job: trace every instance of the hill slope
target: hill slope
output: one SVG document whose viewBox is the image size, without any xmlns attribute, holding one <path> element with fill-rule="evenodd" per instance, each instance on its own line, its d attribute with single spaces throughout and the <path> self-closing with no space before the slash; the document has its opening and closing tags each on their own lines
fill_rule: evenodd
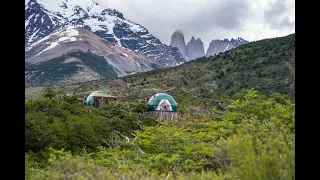
<svg viewBox="0 0 320 180">
<path fill-rule="evenodd" d="M 295 33 L 288 36 L 262 40 L 249 43 L 225 52 L 221 53 L 214 57 L 205 57 L 194 60 L 176 67 L 165 69 L 160 69 L 124 77 L 111 81 L 104 80 L 88 82 L 66 90 L 78 93 L 95 90 L 101 88 L 109 88 L 112 93 L 130 100 L 134 100 L 146 97 L 158 92 L 166 92 L 176 96 L 182 96 L 195 99 L 210 97 L 214 97 L 219 94 L 232 95 L 244 88 L 254 88 L 267 94 L 273 92 L 277 92 L 289 95 L 290 97 L 294 97 L 295 91 L 294 71 L 295 63 Z"/>
<path fill-rule="evenodd" d="M 104 39 L 96 35 L 87 29 L 81 28 L 67 27 L 42 39 L 26 46 L 25 61 L 29 64 L 26 68 L 26 82 L 31 85 L 36 86 L 52 83 L 58 84 L 62 82 L 59 79 L 61 75 L 66 77 L 70 76 L 72 72 L 64 71 L 60 71 L 59 78 L 56 72 L 50 76 L 44 77 L 43 74 L 50 74 L 49 69 L 41 68 L 41 66 L 50 64 L 56 67 L 60 67 L 66 69 L 65 66 L 70 65 L 70 63 L 64 63 L 53 60 L 56 59 L 63 59 L 67 61 L 68 57 L 68 54 L 72 54 L 76 52 L 90 53 L 95 56 L 102 56 L 105 62 L 93 62 L 97 65 L 105 66 L 100 68 L 102 71 L 96 73 L 95 68 L 91 69 L 93 72 L 91 77 L 85 77 L 80 74 L 77 75 L 80 77 L 67 80 L 71 83 L 83 82 L 87 80 L 94 80 L 108 77 L 106 75 L 110 70 L 108 65 L 112 66 L 111 70 L 116 72 L 116 77 L 138 72 L 148 71 L 160 67 L 155 64 L 154 60 L 148 58 L 134 51 L 119 47 Z M 40 81 L 33 81 L 35 80 L 29 77 L 34 73 L 30 67 L 39 67 L 39 73 L 37 74 L 38 78 L 43 79 Z M 100 78 L 95 74 L 97 74 L 102 74 L 104 75 Z M 104 68 L 106 72 L 102 72 Z M 84 69 L 82 74 L 86 72 Z M 94 57 L 91 59 L 98 59 Z M 51 62 L 44 62 L 46 61 L 53 61 Z M 46 83 L 46 77 L 48 80 Z M 50 80 L 57 79 L 54 81 Z"/>
</svg>

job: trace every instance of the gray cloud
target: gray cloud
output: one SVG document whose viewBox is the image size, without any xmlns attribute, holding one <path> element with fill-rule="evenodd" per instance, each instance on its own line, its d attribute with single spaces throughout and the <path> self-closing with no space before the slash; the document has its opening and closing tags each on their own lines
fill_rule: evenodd
<svg viewBox="0 0 320 180">
<path fill-rule="evenodd" d="M 200 37 L 204 43 L 206 50 L 211 40 L 218 39 L 242 37 L 250 41 L 254 41 L 259 39 L 286 35 L 294 32 L 294 26 L 289 29 L 283 29 L 283 27 L 290 27 L 292 24 L 292 12 L 286 12 L 292 9 L 292 4 L 289 8 L 285 3 L 270 7 L 266 0 L 257 0 L 253 1 L 247 0 L 162 0 L 108 0 L 108 7 L 116 9 L 124 14 L 124 17 L 147 28 L 151 34 L 158 38 L 165 44 L 169 44 L 172 33 L 176 30 L 180 30 L 184 32 L 186 43 L 194 36 L 195 38 Z M 96 0 L 100 3 L 107 2 L 104 0 Z M 294 7 L 294 0 L 286 0 L 293 4 Z M 281 19 L 279 20 L 276 18 L 280 13 Z"/>
<path fill-rule="evenodd" d="M 231 30 L 241 28 L 242 24 L 242 21 L 248 17 L 250 9 L 249 1 L 245 0 L 241 1 L 237 0 L 228 0 L 228 3 L 217 3 L 207 2 L 201 11 L 197 11 L 193 13 L 191 18 L 186 20 L 189 22 L 183 24 L 183 26 L 199 28 L 203 30 L 215 28 L 221 28 L 225 30 Z"/>
<path fill-rule="evenodd" d="M 295 21 L 289 21 L 289 17 L 285 16 L 288 9 L 287 8 L 285 5 L 285 1 L 283 0 L 277 0 L 271 7 L 264 12 L 264 20 L 269 24 L 271 28 L 276 29 L 291 28 L 295 25 Z"/>
<path fill-rule="evenodd" d="M 202 6 L 201 10 L 196 11 L 186 18 L 179 23 L 173 23 L 172 26 L 183 30 L 183 32 L 186 32 L 186 43 L 190 40 L 192 36 L 200 37 L 204 43 L 206 50 L 210 42 L 214 39 L 235 38 L 242 35 L 240 33 L 236 35 L 232 35 L 232 32 L 238 30 L 242 29 L 243 23 L 249 16 L 251 10 L 250 8 L 249 1 L 229 0 L 228 3 L 219 2 L 215 1 L 214 2 L 206 1 Z"/>
</svg>

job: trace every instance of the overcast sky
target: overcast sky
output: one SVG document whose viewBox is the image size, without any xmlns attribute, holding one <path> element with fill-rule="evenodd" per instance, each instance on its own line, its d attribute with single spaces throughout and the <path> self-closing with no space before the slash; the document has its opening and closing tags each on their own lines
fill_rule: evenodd
<svg viewBox="0 0 320 180">
<path fill-rule="evenodd" d="M 169 45 L 172 33 L 176 30 L 181 30 L 184 34 L 186 43 L 190 40 L 192 36 L 201 38 L 204 43 L 205 51 L 206 51 L 212 39 L 234 38 L 241 37 L 247 40 L 252 41 L 268 38 L 284 36 L 295 32 L 295 0 L 98 0 L 100 5 L 104 4 L 110 8 L 114 8 L 123 13 L 125 18 L 141 25 L 148 29 L 150 33 L 161 40 L 161 42 Z"/>
</svg>

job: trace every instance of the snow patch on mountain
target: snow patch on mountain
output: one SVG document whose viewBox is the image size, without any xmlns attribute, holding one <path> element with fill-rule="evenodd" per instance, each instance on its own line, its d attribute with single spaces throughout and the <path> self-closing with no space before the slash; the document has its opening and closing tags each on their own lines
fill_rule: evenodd
<svg viewBox="0 0 320 180">
<path fill-rule="evenodd" d="M 38 41 L 36 42 L 38 43 L 31 45 L 34 46 L 39 43 L 49 38 L 54 35 L 56 35 L 60 38 L 53 42 L 48 42 L 46 43 L 48 44 L 50 43 L 50 45 L 39 53 L 34 56 L 37 56 L 44 52 L 57 46 L 61 43 L 66 42 L 70 42 L 75 41 L 78 39 L 74 36 L 78 36 L 79 34 L 78 30 L 74 27 L 68 26 L 67 28 L 60 31 L 52 34 Z"/>
<path fill-rule="evenodd" d="M 78 7 L 82 7 L 85 12 L 87 13 L 91 13 L 92 15 L 97 14 L 106 9 L 100 6 L 92 0 L 37 0 L 38 3 L 42 5 L 44 9 L 48 10 L 48 11 L 62 14 L 67 17 L 72 17 L 70 16 L 74 15 L 74 9 L 76 9 Z"/>
</svg>

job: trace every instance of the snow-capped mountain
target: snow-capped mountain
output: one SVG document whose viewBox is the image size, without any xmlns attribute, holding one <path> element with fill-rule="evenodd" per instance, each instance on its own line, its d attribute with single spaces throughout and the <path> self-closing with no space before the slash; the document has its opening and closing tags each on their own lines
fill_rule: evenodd
<svg viewBox="0 0 320 180">
<path fill-rule="evenodd" d="M 84 82 L 91 80 L 96 80 L 104 78 L 110 78 L 122 76 L 134 73 L 148 71 L 159 67 L 151 60 L 144 56 L 136 52 L 116 46 L 112 43 L 100 37 L 88 30 L 83 28 L 68 26 L 39 40 L 32 43 L 26 47 L 25 60 L 26 64 L 25 73 L 26 83 L 33 86 L 48 84 L 58 84 Z"/>
<path fill-rule="evenodd" d="M 184 62 L 184 60 L 178 48 L 166 45 L 149 33 L 147 29 L 140 25 L 124 18 L 123 14 L 114 9 L 105 9 L 93 0 L 25 0 L 25 32 L 26 30 L 25 45 L 30 47 L 25 50 L 27 51 L 33 50 L 32 49 L 31 45 L 53 33 L 58 33 L 63 28 L 72 26 L 73 27 L 81 27 L 87 29 L 97 35 L 111 42 L 120 47 L 128 49 L 139 53 L 153 60 L 161 66 L 169 67 L 178 65 Z"/>
<path fill-rule="evenodd" d="M 119 76 L 123 76 L 128 74 L 125 72 L 141 72 L 150 70 L 154 69 L 151 66 L 154 61 L 133 51 L 116 46 L 104 39 L 96 35 L 90 31 L 86 29 L 82 28 L 77 28 L 70 26 L 60 30 L 33 43 L 26 47 L 26 49 L 32 49 L 25 52 L 25 62 L 35 64 L 37 63 L 50 60 L 72 52 L 76 52 L 79 51 L 84 52 L 88 52 L 104 57 L 109 64 L 113 66 L 118 75 Z"/>
</svg>

